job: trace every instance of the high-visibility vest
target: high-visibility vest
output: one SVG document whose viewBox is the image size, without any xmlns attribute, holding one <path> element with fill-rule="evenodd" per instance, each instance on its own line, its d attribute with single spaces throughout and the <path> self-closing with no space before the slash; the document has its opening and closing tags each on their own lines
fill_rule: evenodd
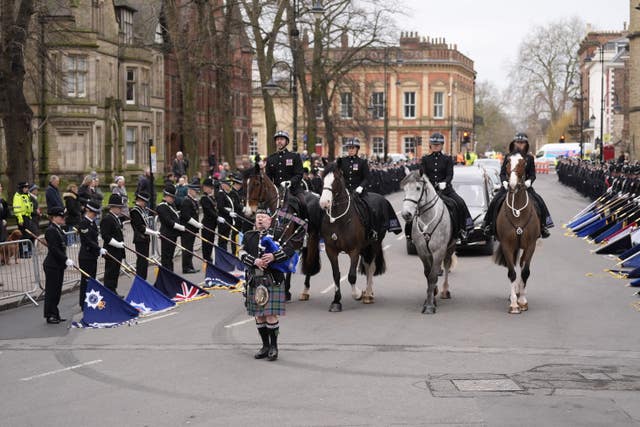
<svg viewBox="0 0 640 427">
<path fill-rule="evenodd" d="M 13 210 L 18 222 L 18 224 L 22 224 L 24 220 L 24 216 L 30 218 L 33 211 L 33 206 L 30 195 L 28 193 L 24 194 L 19 192 L 15 192 L 13 200 Z"/>
<path fill-rule="evenodd" d="M 474 163 L 477 158 L 477 154 L 474 152 L 467 152 L 467 153 L 465 156 L 465 165 L 469 166 L 474 164 Z"/>
</svg>

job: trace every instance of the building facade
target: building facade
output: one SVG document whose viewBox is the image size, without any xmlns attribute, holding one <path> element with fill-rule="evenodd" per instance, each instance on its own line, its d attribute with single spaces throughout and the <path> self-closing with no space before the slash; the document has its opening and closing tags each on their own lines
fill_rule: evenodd
<svg viewBox="0 0 640 427">
<path fill-rule="evenodd" d="M 628 85 L 629 89 L 628 104 L 629 139 L 630 151 L 632 159 L 636 160 L 640 159 L 640 12 L 637 1 L 630 0 L 630 21 L 629 30 L 627 36 L 629 40 L 629 60 Z"/>
</svg>

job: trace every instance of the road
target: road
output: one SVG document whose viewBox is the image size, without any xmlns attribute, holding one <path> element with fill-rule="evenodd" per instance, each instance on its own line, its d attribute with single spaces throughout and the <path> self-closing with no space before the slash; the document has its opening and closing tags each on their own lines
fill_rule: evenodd
<svg viewBox="0 0 640 427">
<path fill-rule="evenodd" d="M 171 426 L 186 425 L 209 426 L 263 425 L 267 426 L 440 425 L 486 426 L 541 425 L 640 425 L 640 344 L 638 300 L 624 283 L 603 272 L 613 261 L 589 253 L 594 248 L 582 240 L 565 236 L 559 225 L 537 248 L 528 285 L 529 311 L 519 315 L 507 315 L 508 280 L 505 269 L 493 264 L 489 256 L 462 255 L 450 278 L 452 299 L 439 301 L 436 315 L 420 314 L 426 287 L 419 258 L 405 255 L 405 242 L 392 234 L 385 239 L 388 272 L 374 281 L 375 305 L 365 305 L 351 299 L 348 284 L 343 282 L 343 313 L 328 313 L 333 291 L 322 293 L 331 285 L 329 263 L 323 254 L 323 271 L 313 279 L 310 302 L 293 301 L 281 323 L 280 358 L 277 362 L 257 361 L 252 358 L 259 341 L 253 321 L 245 314 L 241 295 L 216 290 L 213 298 L 185 304 L 174 311 L 133 326 L 99 330 L 81 330 L 45 324 L 39 307 L 25 306 L 0 313 L 0 425 L 7 426 Z M 540 176 L 535 187 L 546 198 L 557 225 L 562 224 L 589 202 L 556 182 L 556 175 Z M 61 314 L 78 319 L 75 293 L 63 296 Z M 394 194 L 389 198 L 399 211 L 402 194 Z M 294 277 L 294 293 L 301 291 L 302 276 Z M 120 278 L 123 292 L 131 279 Z"/>
</svg>

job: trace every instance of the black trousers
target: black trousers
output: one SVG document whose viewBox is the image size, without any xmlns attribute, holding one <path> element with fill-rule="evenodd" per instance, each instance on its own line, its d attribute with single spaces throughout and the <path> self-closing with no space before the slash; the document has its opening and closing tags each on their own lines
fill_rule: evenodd
<svg viewBox="0 0 640 427">
<path fill-rule="evenodd" d="M 193 234 L 185 231 L 181 237 L 181 245 L 187 250 L 183 250 L 182 255 L 182 266 L 183 272 L 189 269 L 193 269 L 193 255 L 192 255 L 195 238 Z"/>
<path fill-rule="evenodd" d="M 62 286 L 64 275 L 64 268 L 58 268 L 44 267 L 45 279 L 45 293 L 44 316 L 46 318 L 52 317 L 56 318 L 60 317 L 58 306 L 61 296 Z"/>
<path fill-rule="evenodd" d="M 105 259 L 105 263 L 104 284 L 107 288 L 114 292 L 116 292 L 117 285 L 120 272 L 120 264 L 110 257 L 108 255 Z M 117 256 L 116 259 L 121 262 L 121 257 Z"/>
<path fill-rule="evenodd" d="M 210 262 L 212 261 L 212 256 L 213 246 L 209 243 L 202 241 L 202 255 L 204 259 Z M 203 229 L 201 233 L 203 238 L 210 242 L 214 242 L 215 236 L 213 232 Z M 215 226 L 213 227 L 209 227 L 213 230 Z M 206 224 L 204 225 L 208 227 L 208 225 Z"/>
<path fill-rule="evenodd" d="M 225 223 L 224 224 L 220 224 L 218 227 L 218 232 L 221 236 L 218 236 L 218 246 L 226 251 L 227 249 L 228 244 L 228 240 L 222 237 L 223 236 L 228 238 L 232 238 L 230 226 Z"/>
<path fill-rule="evenodd" d="M 22 234 L 22 239 L 27 239 L 33 242 L 34 238 L 27 231 L 33 232 L 31 223 L 31 219 L 27 217 L 23 217 L 23 225 L 18 224 L 18 228 Z M 32 254 L 27 245 L 21 244 L 19 247 L 19 256 L 22 258 L 30 258 Z"/>
<path fill-rule="evenodd" d="M 91 278 L 95 278 L 97 273 L 97 259 L 79 258 L 78 262 L 79 264 L 79 268 L 86 272 Z M 79 305 L 82 310 L 86 296 L 86 291 L 88 279 L 85 275 L 81 275 L 79 295 Z"/>
<path fill-rule="evenodd" d="M 178 238 L 172 237 L 167 237 L 167 239 L 161 239 L 161 265 L 167 269 L 173 272 L 173 260 L 175 252 L 175 243 Z"/>
<path fill-rule="evenodd" d="M 458 225 L 457 230 L 464 230 L 468 231 L 473 228 L 473 221 L 467 206 L 464 200 L 451 188 L 447 188 L 440 194 L 443 196 L 452 199 L 455 204 L 456 208 L 457 221 Z"/>
<path fill-rule="evenodd" d="M 149 248 L 151 242 L 147 241 L 134 242 L 135 250 L 145 257 L 138 255 L 136 261 L 136 275 L 146 280 L 148 272 L 148 263 L 147 259 L 149 255 Z"/>
</svg>

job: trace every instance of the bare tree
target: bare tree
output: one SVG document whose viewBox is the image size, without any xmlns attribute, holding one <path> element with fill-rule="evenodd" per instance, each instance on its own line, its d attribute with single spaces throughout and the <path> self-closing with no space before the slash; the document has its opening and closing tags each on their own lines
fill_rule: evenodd
<svg viewBox="0 0 640 427">
<path fill-rule="evenodd" d="M 475 93 L 475 114 L 478 119 L 475 128 L 475 134 L 478 142 L 477 151 L 482 152 L 490 150 L 505 151 L 509 143 L 513 138 L 516 131 L 514 124 L 506 111 L 506 103 L 502 100 L 497 88 L 487 81 L 481 81 L 476 84 Z"/>
</svg>

